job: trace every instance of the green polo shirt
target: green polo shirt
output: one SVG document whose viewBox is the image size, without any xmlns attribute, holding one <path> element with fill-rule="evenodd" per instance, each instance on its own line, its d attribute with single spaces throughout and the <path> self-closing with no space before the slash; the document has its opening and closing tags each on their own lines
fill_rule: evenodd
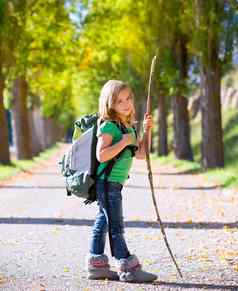
<svg viewBox="0 0 238 291">
<path fill-rule="evenodd" d="M 130 149 L 126 149 L 121 155 L 119 159 L 116 161 L 108 178 L 108 181 L 112 182 L 116 182 L 122 184 L 124 184 L 127 178 L 132 164 L 132 158 L 131 151 Z M 122 133 L 121 131 L 114 122 L 108 121 L 106 121 L 102 123 L 98 129 L 97 135 L 98 137 L 102 134 L 108 134 L 112 136 L 112 145 L 118 142 L 122 139 Z M 99 164 L 99 166 L 97 170 L 97 174 L 99 174 L 108 163 L 109 162 L 104 162 Z M 131 127 L 127 128 L 128 132 L 132 134 L 134 140 L 134 144 L 136 144 L 136 139 L 135 130 Z M 104 175 L 103 174 L 100 178 L 100 179 L 104 179 Z"/>
</svg>

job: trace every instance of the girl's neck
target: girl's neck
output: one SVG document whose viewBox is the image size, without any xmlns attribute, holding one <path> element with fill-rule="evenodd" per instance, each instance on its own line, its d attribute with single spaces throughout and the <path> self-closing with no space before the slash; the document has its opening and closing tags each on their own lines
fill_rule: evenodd
<svg viewBox="0 0 238 291">
<path fill-rule="evenodd" d="M 117 121 L 118 121 L 122 123 L 126 126 L 130 125 L 128 123 L 127 117 L 123 115 L 117 115 L 117 119 L 116 117 Z"/>
</svg>

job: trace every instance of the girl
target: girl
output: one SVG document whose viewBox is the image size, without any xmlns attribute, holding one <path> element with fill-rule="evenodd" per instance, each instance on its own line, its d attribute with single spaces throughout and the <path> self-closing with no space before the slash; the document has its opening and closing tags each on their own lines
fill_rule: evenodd
<svg viewBox="0 0 238 291">
<path fill-rule="evenodd" d="M 132 162 L 132 152 L 128 146 L 134 145 L 138 145 L 138 149 L 135 153 L 136 158 L 141 159 L 145 159 L 145 134 L 141 140 L 137 142 L 135 131 L 133 127 L 134 117 L 135 112 L 132 91 L 125 83 L 115 80 L 109 80 L 103 87 L 101 91 L 99 103 L 99 114 L 102 121 L 97 133 L 98 139 L 96 152 L 98 161 L 100 162 L 97 173 L 98 175 L 107 164 L 107 162 L 111 160 L 121 152 L 120 157 L 116 160 L 111 172 L 106 181 L 104 175 L 99 175 L 97 183 L 97 197 L 99 209 L 93 229 L 89 253 L 86 258 L 86 267 L 89 279 L 118 279 L 125 282 L 146 282 L 156 280 L 157 276 L 147 272 L 142 271 L 140 263 L 135 255 L 131 255 L 129 251 L 123 235 L 124 229 L 122 211 L 122 199 L 121 192 L 128 175 Z M 111 271 L 108 262 L 108 258 L 104 253 L 106 235 L 108 226 L 110 231 L 110 240 L 111 250 L 116 262 L 117 272 Z M 151 115 L 145 115 L 143 124 L 145 132 L 151 133 L 152 121 Z M 126 127 L 128 133 L 123 134 L 118 125 L 119 124 Z"/>
</svg>

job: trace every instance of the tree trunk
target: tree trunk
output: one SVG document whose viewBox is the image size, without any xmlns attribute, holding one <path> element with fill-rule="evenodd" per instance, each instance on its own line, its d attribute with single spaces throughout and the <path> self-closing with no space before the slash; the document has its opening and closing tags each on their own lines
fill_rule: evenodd
<svg viewBox="0 0 238 291">
<path fill-rule="evenodd" d="M 167 156 L 168 154 L 168 150 L 167 131 L 167 117 L 166 102 L 165 97 L 164 95 L 160 95 L 158 99 L 158 155 L 161 156 Z"/>
<path fill-rule="evenodd" d="M 223 1 L 209 1 L 197 0 L 195 4 L 197 9 L 196 13 L 197 17 L 198 29 L 202 27 L 208 28 L 202 33 L 203 45 L 200 52 L 201 84 L 201 102 L 200 102 L 202 117 L 202 142 L 201 146 L 202 158 L 202 166 L 206 169 L 220 167 L 224 167 L 224 152 L 222 127 L 221 104 L 221 66 L 219 58 L 219 52 L 221 43 L 220 28 L 221 19 L 219 19 L 220 15 L 224 12 L 224 5 Z"/>
<path fill-rule="evenodd" d="M 29 122 L 27 108 L 27 83 L 23 75 L 14 81 L 13 88 L 13 99 L 14 97 L 13 106 L 13 111 L 14 129 L 16 144 L 16 153 L 18 159 L 32 159 L 33 156 L 32 151 L 32 142 L 31 138 Z"/>
<path fill-rule="evenodd" d="M 36 156 L 40 153 L 41 149 L 41 146 L 39 138 L 37 134 L 37 127 L 41 126 L 40 125 L 38 122 L 37 124 L 34 118 L 35 110 L 36 109 L 30 109 L 32 110 L 28 110 L 28 117 L 30 128 L 31 137 L 32 143 L 32 152 L 34 156 Z"/>
<path fill-rule="evenodd" d="M 143 131 L 142 129 L 143 125 L 143 121 L 145 110 L 145 104 L 142 102 L 138 102 L 140 103 L 136 104 L 136 123 L 135 125 L 138 132 L 139 133 Z"/>
<path fill-rule="evenodd" d="M 10 164 L 10 155 L 9 146 L 8 133 L 7 122 L 6 113 L 4 108 L 3 99 L 4 81 L 4 77 L 3 77 L 0 72 L 0 163 L 3 164 Z"/>
<path fill-rule="evenodd" d="M 188 110 L 188 100 L 183 95 L 183 91 L 182 91 L 186 84 L 187 74 L 187 67 L 188 59 L 186 43 L 186 39 L 184 35 L 179 34 L 175 43 L 174 50 L 174 54 L 177 65 L 179 72 L 179 77 L 177 83 L 177 92 L 175 97 L 174 95 L 172 102 L 173 107 L 174 125 L 173 123 L 174 129 L 174 148 L 176 159 L 193 160 L 193 155 L 191 146 L 190 135 L 189 113 Z"/>
<path fill-rule="evenodd" d="M 188 106 L 188 99 L 182 96 L 174 96 L 172 100 L 173 114 L 174 137 L 174 145 L 173 143 L 176 158 L 179 159 L 189 160 L 193 160 L 193 156 L 191 147 L 190 142 L 190 134 L 189 117 L 188 110 L 187 106 Z"/>
<path fill-rule="evenodd" d="M 223 139 L 222 124 L 221 109 L 220 92 L 221 80 L 220 71 L 218 63 L 213 65 L 213 67 L 202 65 L 201 70 L 201 78 L 202 92 L 201 101 L 202 123 L 202 143 L 201 147 L 202 155 L 202 165 L 205 169 L 210 168 L 220 167 L 224 167 L 224 156 Z"/>
</svg>

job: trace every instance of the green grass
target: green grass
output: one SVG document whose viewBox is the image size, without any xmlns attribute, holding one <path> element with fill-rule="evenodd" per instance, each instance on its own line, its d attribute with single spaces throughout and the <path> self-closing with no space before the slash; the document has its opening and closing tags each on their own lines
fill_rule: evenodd
<svg viewBox="0 0 238 291">
<path fill-rule="evenodd" d="M 57 143 L 52 147 L 42 152 L 37 156 L 36 156 L 31 160 L 19 160 L 13 159 L 11 163 L 11 165 L 0 165 L 0 180 L 4 180 L 13 176 L 22 171 L 26 171 L 28 170 L 34 165 L 38 163 L 40 163 L 46 160 L 55 153 L 55 151 L 59 148 L 59 144 Z"/>
<path fill-rule="evenodd" d="M 184 161 L 180 160 L 176 160 L 173 153 L 169 153 L 168 157 L 163 157 L 159 158 L 159 163 L 164 164 L 168 163 L 174 166 L 183 172 L 203 172 L 205 178 L 209 181 L 211 181 L 223 186 L 224 187 L 238 187 L 238 122 L 238 110 L 230 109 L 222 112 L 223 125 L 224 150 L 225 160 L 225 169 L 212 169 L 204 172 L 200 165 L 201 155 L 200 147 L 201 139 L 201 120 L 200 113 L 191 123 L 191 139 L 194 157 L 194 162 Z M 169 144 L 173 143 L 172 142 L 172 121 L 170 116 L 169 121 L 169 132 L 168 136 Z"/>
<path fill-rule="evenodd" d="M 169 163 L 170 164 L 177 168 L 183 172 L 189 172 L 193 173 L 200 172 L 201 170 L 200 164 L 196 162 L 193 162 L 181 160 L 176 160 L 173 153 L 171 153 L 166 157 L 161 157 L 159 158 L 159 162 L 161 165 L 165 165 Z"/>
</svg>

